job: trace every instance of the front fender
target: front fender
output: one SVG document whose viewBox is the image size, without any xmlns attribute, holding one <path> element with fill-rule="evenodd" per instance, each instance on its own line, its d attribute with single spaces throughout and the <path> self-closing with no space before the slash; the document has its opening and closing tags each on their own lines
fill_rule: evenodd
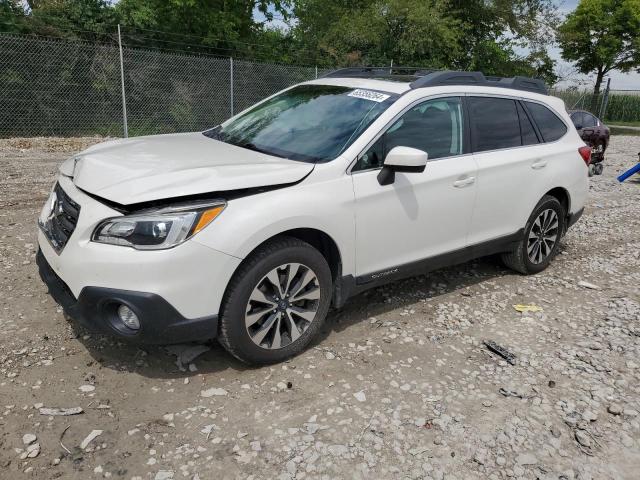
<svg viewBox="0 0 640 480">
<path fill-rule="evenodd" d="M 343 274 L 353 274 L 355 270 L 355 228 L 353 204 L 354 196 L 350 177 L 345 176 L 341 178 L 314 183 L 303 183 L 280 189 L 231 200 L 222 214 L 210 225 L 194 237 L 193 241 L 241 259 L 245 258 L 262 243 L 289 230 L 304 228 L 319 230 L 331 237 L 337 245 L 341 257 Z"/>
</svg>

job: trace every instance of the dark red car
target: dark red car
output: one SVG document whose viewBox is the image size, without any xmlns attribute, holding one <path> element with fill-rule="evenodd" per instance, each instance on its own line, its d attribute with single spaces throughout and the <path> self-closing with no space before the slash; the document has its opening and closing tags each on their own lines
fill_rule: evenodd
<svg viewBox="0 0 640 480">
<path fill-rule="evenodd" d="M 592 148 L 592 154 L 589 172 L 590 176 L 594 174 L 598 175 L 602 173 L 603 165 L 604 155 L 609 143 L 610 135 L 610 130 L 602 121 L 589 112 L 581 110 L 569 111 L 569 113 L 572 121 L 579 134 L 585 143 Z"/>
</svg>

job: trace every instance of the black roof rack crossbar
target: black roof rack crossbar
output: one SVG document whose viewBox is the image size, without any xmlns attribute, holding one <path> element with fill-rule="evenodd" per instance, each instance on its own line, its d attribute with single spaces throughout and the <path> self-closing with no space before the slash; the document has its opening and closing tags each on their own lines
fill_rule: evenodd
<svg viewBox="0 0 640 480">
<path fill-rule="evenodd" d="M 507 78 L 489 76 L 488 78 L 481 72 L 436 71 L 435 71 L 422 76 L 411 83 L 411 89 L 435 86 L 450 85 L 460 85 L 485 86 L 514 89 L 544 94 L 548 94 L 547 88 L 543 80 L 519 76 Z"/>
<path fill-rule="evenodd" d="M 443 71 L 431 70 L 423 67 L 383 66 L 377 67 L 351 67 L 339 69 L 326 74 L 321 78 L 379 78 L 405 76 L 412 80 L 409 86 L 413 89 L 433 86 L 456 85 L 487 86 L 520 90 L 543 94 L 548 94 L 547 88 L 543 80 L 519 76 L 511 77 L 504 77 L 486 76 L 480 72 L 454 71 Z"/>
</svg>

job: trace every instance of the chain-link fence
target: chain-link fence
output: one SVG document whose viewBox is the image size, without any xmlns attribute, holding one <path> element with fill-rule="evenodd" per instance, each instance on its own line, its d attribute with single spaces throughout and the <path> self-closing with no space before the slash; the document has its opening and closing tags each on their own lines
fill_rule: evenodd
<svg viewBox="0 0 640 480">
<path fill-rule="evenodd" d="M 122 137 L 124 130 L 119 48 L 115 45 L 7 34 L 0 34 L 0 137 L 25 136 L 73 136 L 97 134 Z M 123 48 L 124 84 L 129 136 L 202 130 L 213 126 L 265 97 L 293 84 L 312 79 L 318 74 L 316 68 L 251 62 L 203 55 L 180 54 L 150 50 Z"/>
<path fill-rule="evenodd" d="M 312 67 L 271 64 L 211 56 L 128 48 L 123 48 L 123 60 L 121 65 L 118 45 L 65 40 L 0 33 L 0 137 L 27 136 L 66 136 L 95 135 L 122 136 L 124 132 L 121 66 L 124 72 L 124 84 L 129 136 L 202 130 L 215 125 L 265 97 L 293 84 L 314 78 L 325 73 Z M 607 121 L 640 121 L 640 96 L 610 92 L 609 96 L 566 90 L 550 92 L 564 99 L 567 108 L 588 110 Z"/>
<path fill-rule="evenodd" d="M 549 93 L 563 99 L 568 110 L 585 110 L 592 113 L 604 121 L 613 123 L 618 122 L 640 122 L 640 92 L 636 91 L 618 91 L 606 90 L 596 95 L 589 91 L 569 90 L 553 90 Z"/>
<path fill-rule="evenodd" d="M 589 91 L 569 90 L 556 90 L 552 89 L 549 94 L 559 97 L 563 99 L 568 110 L 583 110 L 588 111 L 599 117 L 605 118 L 606 110 L 608 104 L 609 96 L 607 92 L 602 92 L 596 95 Z"/>
</svg>

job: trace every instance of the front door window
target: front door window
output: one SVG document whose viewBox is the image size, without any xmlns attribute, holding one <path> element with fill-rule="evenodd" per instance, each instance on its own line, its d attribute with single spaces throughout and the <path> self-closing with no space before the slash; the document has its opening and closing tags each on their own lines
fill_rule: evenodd
<svg viewBox="0 0 640 480">
<path fill-rule="evenodd" d="M 430 159 L 435 159 L 463 154 L 463 127 L 462 106 L 460 98 L 455 97 L 430 100 L 415 106 L 405 113 L 362 155 L 353 170 L 367 170 L 381 167 L 388 152 L 396 146 L 402 146 L 415 148 L 427 152 Z"/>
</svg>

